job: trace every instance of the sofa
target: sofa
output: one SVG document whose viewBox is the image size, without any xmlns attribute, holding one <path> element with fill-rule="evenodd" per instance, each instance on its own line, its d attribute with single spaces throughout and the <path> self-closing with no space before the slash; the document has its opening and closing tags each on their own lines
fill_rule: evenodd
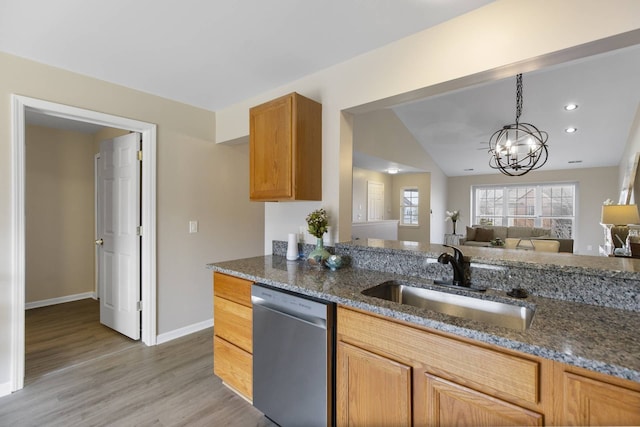
<svg viewBox="0 0 640 427">
<path fill-rule="evenodd" d="M 490 247 L 494 246 L 492 242 L 499 238 L 503 243 L 508 238 L 529 239 L 527 240 L 542 239 L 556 240 L 560 242 L 559 252 L 566 252 L 573 253 L 573 239 L 562 239 L 551 236 L 551 229 L 533 227 L 511 226 L 475 225 L 471 227 L 466 226 L 466 237 L 460 240 L 460 245 L 479 247 Z"/>
</svg>

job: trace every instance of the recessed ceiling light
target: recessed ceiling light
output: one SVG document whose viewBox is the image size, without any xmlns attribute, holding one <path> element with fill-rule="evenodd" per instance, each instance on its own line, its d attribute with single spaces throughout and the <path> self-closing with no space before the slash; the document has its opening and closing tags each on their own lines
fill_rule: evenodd
<svg viewBox="0 0 640 427">
<path fill-rule="evenodd" d="M 388 168 L 388 171 L 387 169 L 388 174 L 396 174 L 400 171 L 399 170 L 398 168 Z"/>
<path fill-rule="evenodd" d="M 578 108 L 578 105 L 573 103 L 571 103 L 564 106 L 564 108 L 565 110 L 570 111 L 574 110 Z"/>
<path fill-rule="evenodd" d="M 565 129 L 565 132 L 568 133 L 573 133 L 577 132 L 577 128 L 573 127 L 569 127 Z"/>
</svg>

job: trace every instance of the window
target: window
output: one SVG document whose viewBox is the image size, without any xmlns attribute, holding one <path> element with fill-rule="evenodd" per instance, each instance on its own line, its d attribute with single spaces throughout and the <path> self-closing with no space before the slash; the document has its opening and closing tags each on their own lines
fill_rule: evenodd
<svg viewBox="0 0 640 427">
<path fill-rule="evenodd" d="M 574 183 L 552 183 L 539 185 L 481 186 L 473 187 L 473 223 L 483 225 L 518 226 L 547 228 L 551 229 L 552 236 L 560 238 L 573 238 L 574 227 L 576 214 L 575 209 L 575 199 L 578 186 Z"/>
<path fill-rule="evenodd" d="M 401 191 L 401 206 L 400 225 L 419 225 L 418 217 L 419 193 L 417 188 L 403 188 Z"/>
</svg>

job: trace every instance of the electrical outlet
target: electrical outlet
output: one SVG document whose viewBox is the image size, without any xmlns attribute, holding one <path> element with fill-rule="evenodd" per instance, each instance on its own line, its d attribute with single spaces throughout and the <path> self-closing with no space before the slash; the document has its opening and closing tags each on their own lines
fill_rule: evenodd
<svg viewBox="0 0 640 427">
<path fill-rule="evenodd" d="M 198 231 L 198 221 L 196 220 L 192 220 L 190 221 L 189 222 L 189 233 L 197 233 Z"/>
</svg>

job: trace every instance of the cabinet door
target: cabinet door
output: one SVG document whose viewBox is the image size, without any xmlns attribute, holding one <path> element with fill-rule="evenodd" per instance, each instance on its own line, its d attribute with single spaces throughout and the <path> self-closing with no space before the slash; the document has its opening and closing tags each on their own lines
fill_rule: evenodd
<svg viewBox="0 0 640 427">
<path fill-rule="evenodd" d="M 337 371 L 336 376 L 337 422 L 338 426 L 412 426 L 411 379 L 411 367 L 339 341 L 337 345 Z"/>
<path fill-rule="evenodd" d="M 292 107 L 293 101 L 291 96 L 286 96 L 250 109 L 250 198 L 255 200 L 274 199 L 289 199 L 294 196 L 293 191 L 292 168 L 293 163 L 292 130 Z"/>
<path fill-rule="evenodd" d="M 214 313 L 215 319 L 214 334 L 239 347 L 249 353 L 253 353 L 252 320 L 252 309 L 220 297 L 214 296 Z"/>
<path fill-rule="evenodd" d="M 231 387 L 250 400 L 252 399 L 253 389 L 253 383 L 252 379 L 253 369 L 253 362 L 252 355 L 248 353 L 236 346 L 214 335 L 214 373 Z"/>
<path fill-rule="evenodd" d="M 610 426 L 625 425 L 640 425 L 640 392 L 621 387 L 571 373 L 564 372 L 564 407 L 562 424 L 571 425 Z"/>
<path fill-rule="evenodd" d="M 542 415 L 457 384 L 429 374 L 424 375 L 426 391 L 425 395 L 427 400 L 425 419 L 425 424 L 433 426 L 472 426 L 476 427 L 483 426 L 543 426 L 543 419 Z M 422 414 L 417 414 L 417 418 L 422 418 Z M 416 424 L 422 424 L 418 419 Z"/>
</svg>

